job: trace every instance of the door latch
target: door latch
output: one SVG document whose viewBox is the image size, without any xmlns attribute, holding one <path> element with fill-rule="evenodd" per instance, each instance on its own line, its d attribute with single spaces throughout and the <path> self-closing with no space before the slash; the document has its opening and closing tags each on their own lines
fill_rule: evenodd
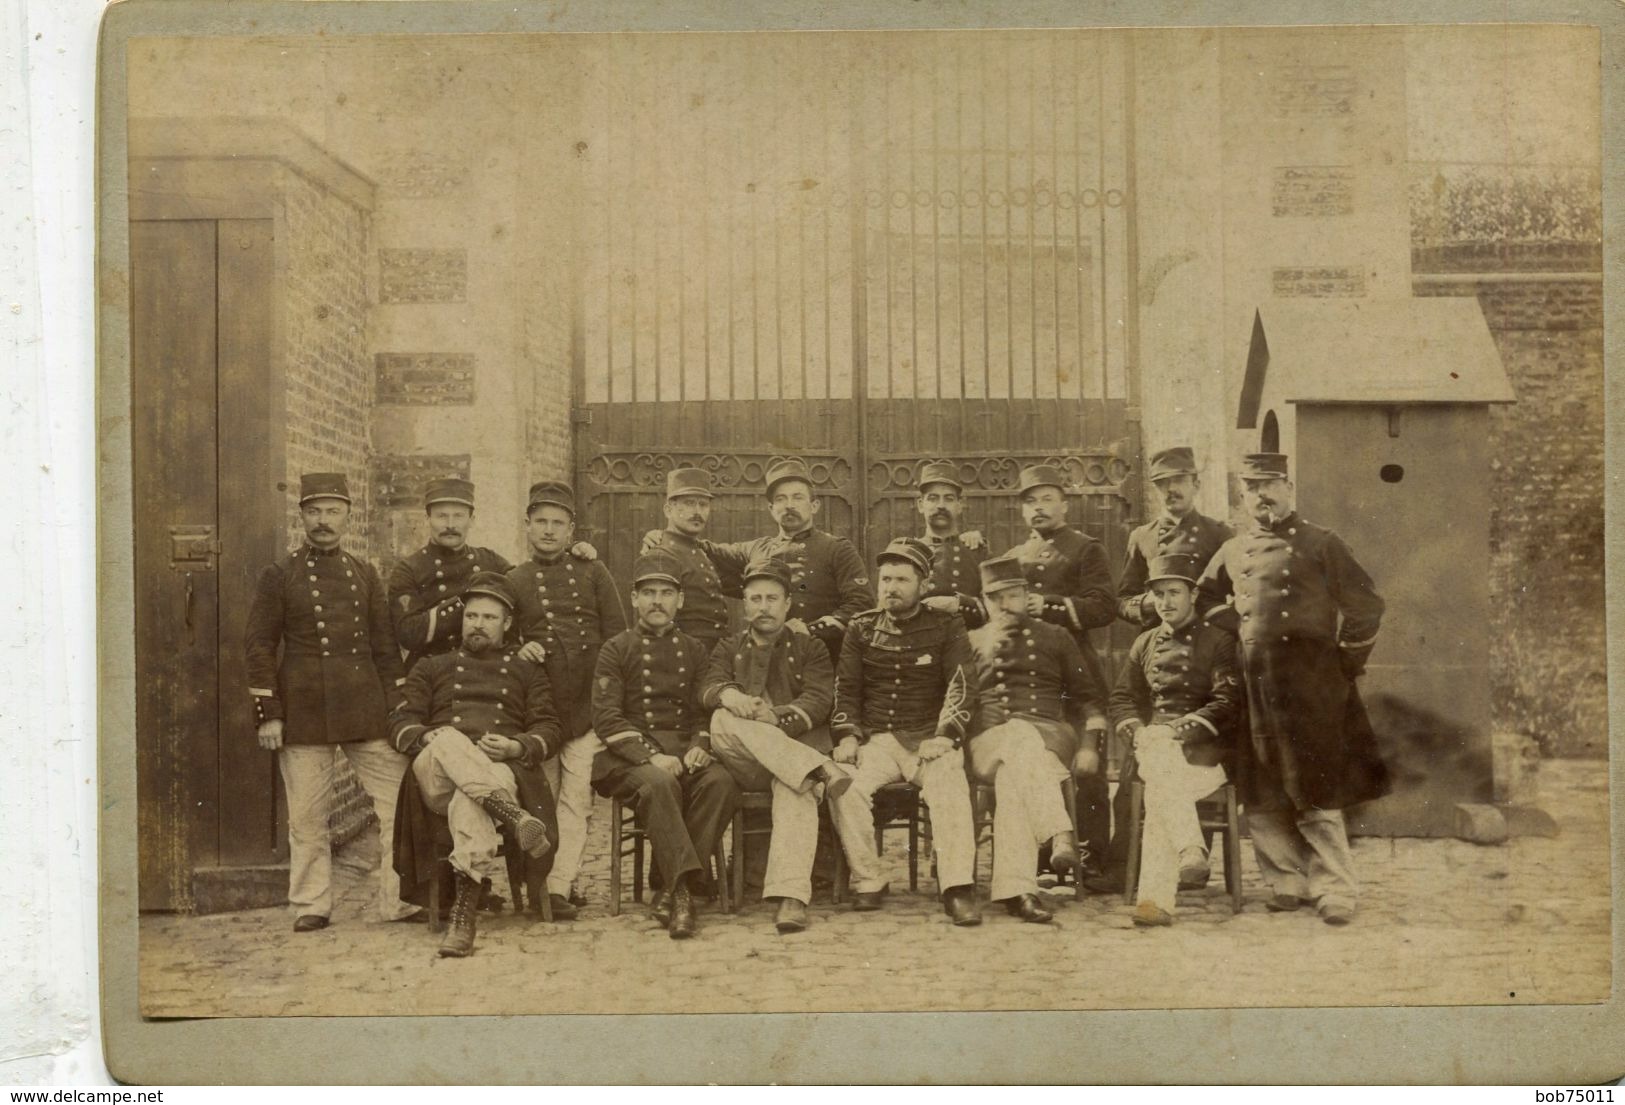
<svg viewBox="0 0 1625 1105">
<path fill-rule="evenodd" d="M 169 529 L 171 544 L 171 569 L 190 572 L 214 570 L 221 548 L 215 525 L 171 525 Z"/>
</svg>

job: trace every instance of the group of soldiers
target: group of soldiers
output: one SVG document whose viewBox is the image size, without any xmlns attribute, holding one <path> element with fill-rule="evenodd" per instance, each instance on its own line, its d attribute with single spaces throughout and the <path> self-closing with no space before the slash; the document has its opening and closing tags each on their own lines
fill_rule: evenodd
<svg viewBox="0 0 1625 1105">
<path fill-rule="evenodd" d="M 1352 920 L 1357 890 L 1341 809 L 1381 794 L 1386 778 L 1354 684 L 1373 646 L 1384 605 L 1343 540 L 1297 515 L 1285 455 L 1248 454 L 1240 471 L 1247 525 L 1240 533 L 1194 509 L 1199 477 L 1192 449 L 1173 446 L 1149 458 L 1159 515 L 1134 531 L 1115 583 L 1103 544 L 1069 524 L 1066 474 L 1049 464 L 1022 469 L 1016 491 L 1029 533 L 1000 556 L 962 525 L 966 500 L 957 465 L 925 462 L 917 480 L 923 535 L 893 539 L 868 567 L 850 540 L 817 527 L 820 504 L 806 464 L 792 458 L 769 467 L 763 490 L 775 532 L 754 541 L 724 544 L 705 537 L 714 493 L 709 472 L 691 467 L 668 472 L 663 527 L 644 534 L 629 580 L 617 584 L 590 544 L 576 540 L 576 497 L 567 483 L 535 483 L 525 506 L 530 558 L 518 566 L 470 542 L 475 490 L 466 479 L 439 479 L 425 493 L 429 543 L 395 565 L 387 580 L 342 548 L 352 503 L 342 474 L 305 475 L 299 493 L 306 544 L 261 573 L 245 640 L 260 745 L 276 752 L 289 803 L 290 898 L 297 933 L 326 927 L 332 907 L 327 811 L 339 748 L 379 814 L 379 908 L 385 920 L 416 921 L 447 830 L 455 888 L 441 955 L 468 956 L 504 838 L 538 877 L 554 920 L 571 920 L 586 902 L 575 891 L 595 792 L 631 807 L 655 854 L 652 912 L 676 939 L 693 935 L 706 867 L 744 792 L 770 792 L 772 825 L 762 889 L 782 934 L 807 927 L 822 802 L 850 867 L 853 910 L 882 910 L 889 885 L 874 842 L 874 795 L 888 783 L 911 782 L 928 809 L 942 906 L 955 925 L 978 925 L 972 787 L 993 788 L 993 901 L 1028 923 L 1052 920 L 1037 879 L 1045 867 L 1106 893 L 1123 886 L 1128 786 L 1109 799 L 1105 766 L 1108 725 L 1127 747 L 1119 778 L 1143 783 L 1144 821 L 1134 923 L 1170 925 L 1178 889 L 1204 885 L 1209 863 L 1195 804 L 1230 780 L 1238 782 L 1273 912 L 1311 906 L 1332 925 Z M 1142 630 L 1110 687 L 1091 634 L 1122 618 Z M 739 600 L 744 627 L 733 629 L 728 598 Z"/>
</svg>

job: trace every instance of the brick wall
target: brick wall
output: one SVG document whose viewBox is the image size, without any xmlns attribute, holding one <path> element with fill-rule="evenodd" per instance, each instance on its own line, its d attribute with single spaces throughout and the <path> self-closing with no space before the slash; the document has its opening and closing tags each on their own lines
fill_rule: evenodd
<svg viewBox="0 0 1625 1105">
<path fill-rule="evenodd" d="M 366 213 L 298 175 L 289 173 L 284 198 L 284 231 L 287 262 L 282 314 L 285 341 L 286 443 L 290 547 L 303 537 L 296 510 L 299 475 L 311 471 L 343 471 L 348 475 L 356 516 L 344 544 L 356 556 L 367 553 L 369 420 L 374 374 L 365 336 L 367 297 L 365 286 L 369 225 Z"/>
<path fill-rule="evenodd" d="M 1498 725 L 1535 736 L 1547 755 L 1603 755 L 1608 747 L 1604 618 L 1603 373 L 1602 284 L 1544 281 L 1533 275 L 1527 281 L 1418 288 L 1419 294 L 1477 294 L 1517 396 L 1517 403 L 1492 408 L 1492 704 Z"/>
</svg>

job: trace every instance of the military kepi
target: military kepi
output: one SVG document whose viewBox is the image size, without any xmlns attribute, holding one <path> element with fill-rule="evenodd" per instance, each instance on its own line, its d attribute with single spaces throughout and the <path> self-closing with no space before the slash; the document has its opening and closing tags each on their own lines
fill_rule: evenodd
<svg viewBox="0 0 1625 1105">
<path fill-rule="evenodd" d="M 1015 557 L 997 557 L 983 562 L 980 566 L 981 587 L 983 594 L 990 594 L 1015 586 L 1025 586 L 1026 580 L 1021 561 Z"/>
<path fill-rule="evenodd" d="M 931 556 L 928 548 L 916 538 L 905 537 L 892 540 L 877 557 L 877 563 L 884 563 L 888 561 L 900 561 L 914 566 L 922 576 L 928 577 L 932 570 Z"/>
<path fill-rule="evenodd" d="M 963 491 L 963 483 L 959 480 L 957 465 L 951 462 L 941 461 L 932 461 L 923 465 L 920 471 L 918 482 L 919 489 L 923 493 L 927 487 L 933 484 L 944 484 L 952 487 L 957 491 Z"/>
<path fill-rule="evenodd" d="M 770 498 L 776 485 L 787 480 L 799 480 L 812 487 L 813 481 L 806 463 L 798 458 L 786 458 L 770 466 L 766 471 L 765 494 Z"/>
<path fill-rule="evenodd" d="M 1197 475 L 1193 448 L 1186 446 L 1175 446 L 1154 453 L 1149 460 L 1148 477 L 1152 482 L 1181 475 Z"/>
<path fill-rule="evenodd" d="M 542 505 L 552 505 L 566 510 L 573 518 L 576 514 L 576 503 L 573 489 L 566 483 L 555 481 L 540 481 L 530 487 L 527 505 L 527 513 Z"/>
<path fill-rule="evenodd" d="M 675 498 L 687 496 L 714 497 L 710 473 L 700 468 L 687 467 L 674 469 L 668 472 L 666 483 L 666 497 L 668 501 Z"/>
<path fill-rule="evenodd" d="M 754 579 L 763 578 L 776 580 L 789 592 L 792 585 L 792 572 L 788 565 L 781 559 L 775 556 L 755 558 L 747 565 L 741 579 L 741 583 L 748 583 Z"/>
<path fill-rule="evenodd" d="M 1050 486 L 1065 491 L 1066 487 L 1065 475 L 1059 467 L 1051 465 L 1036 465 L 1022 469 L 1019 476 L 1018 495 L 1038 487 Z"/>
<path fill-rule="evenodd" d="M 473 509 L 474 505 L 474 488 L 470 481 L 459 478 L 444 478 L 431 481 L 427 486 L 424 503 L 426 508 L 442 502 L 461 504 Z"/>
<path fill-rule="evenodd" d="M 1245 480 L 1249 479 L 1258 480 L 1287 479 L 1288 475 L 1288 456 L 1282 453 L 1261 453 L 1250 453 L 1243 457 L 1239 477 Z"/>
<path fill-rule="evenodd" d="M 1196 557 L 1184 554 L 1167 554 L 1152 559 L 1148 566 L 1147 585 L 1163 580 L 1172 579 L 1182 580 L 1195 586 L 1198 580 L 1202 567 Z"/>
<path fill-rule="evenodd" d="M 648 581 L 659 580 L 681 587 L 681 565 L 675 557 L 658 549 L 637 557 L 633 565 L 633 585 L 636 586 Z"/>
<path fill-rule="evenodd" d="M 477 597 L 489 597 L 504 604 L 511 613 L 516 607 L 516 599 L 507 579 L 502 574 L 489 571 L 481 571 L 473 574 L 464 588 L 462 595 L 465 604 L 471 599 Z"/>
<path fill-rule="evenodd" d="M 344 473 L 324 472 L 303 474 L 300 483 L 300 505 L 315 499 L 331 498 L 341 500 L 348 504 L 352 501 Z"/>
</svg>

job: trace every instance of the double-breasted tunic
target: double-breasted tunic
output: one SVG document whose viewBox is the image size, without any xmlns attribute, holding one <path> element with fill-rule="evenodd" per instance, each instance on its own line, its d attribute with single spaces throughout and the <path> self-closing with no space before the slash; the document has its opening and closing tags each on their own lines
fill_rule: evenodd
<svg viewBox="0 0 1625 1105">
<path fill-rule="evenodd" d="M 593 729 L 607 747 L 595 757 L 593 777 L 596 782 L 621 766 L 647 763 L 655 754 L 683 755 L 692 745 L 708 746 L 708 711 L 701 699 L 702 680 L 709 655 L 703 643 L 671 625 L 658 632 L 640 623 L 604 642 L 596 663 L 593 688 Z"/>
<path fill-rule="evenodd" d="M 978 624 L 982 620 L 980 564 L 991 557 L 991 551 L 985 544 L 975 549 L 967 547 L 957 534 L 945 537 L 928 534 L 922 539 L 931 552 L 932 570 L 925 584 L 924 596 L 950 596 L 958 598 L 961 616 L 967 618 L 967 624 Z"/>
<path fill-rule="evenodd" d="M 873 606 L 874 598 L 861 556 L 850 541 L 810 526 L 794 535 L 777 534 L 746 542 L 723 544 L 704 542 L 704 547 L 719 571 L 725 593 L 738 597 L 742 592 L 742 573 L 752 561 L 776 556 L 791 571 L 792 616 L 809 624 L 830 615 L 840 623 L 840 628 L 814 631 L 836 658 L 845 628 L 855 615 Z"/>
<path fill-rule="evenodd" d="M 386 738 L 388 713 L 398 697 L 403 668 L 390 625 L 388 605 L 378 575 L 369 564 L 339 549 L 319 550 L 307 545 L 261 571 L 245 632 L 247 675 L 258 721 L 283 719 L 285 745 L 329 744 Z"/>
<path fill-rule="evenodd" d="M 537 555 L 506 573 L 517 601 L 513 632 L 520 643 L 540 642 L 546 649 L 558 651 L 563 668 L 557 676 L 554 691 L 568 735 L 577 738 L 591 729 L 591 697 L 593 673 L 601 643 L 626 629 L 627 622 L 618 587 L 601 561 L 582 561 L 566 552 L 549 559 Z"/>
<path fill-rule="evenodd" d="M 1149 564 L 1159 556 L 1184 555 L 1195 558 L 1197 571 L 1203 569 L 1222 545 L 1234 535 L 1234 530 L 1226 524 L 1191 510 L 1179 520 L 1165 514 L 1134 529 L 1129 536 L 1127 552 L 1117 588 L 1118 614 L 1124 620 L 1145 628 L 1154 628 L 1161 620 L 1152 608 L 1148 588 Z"/>
<path fill-rule="evenodd" d="M 1363 665 L 1375 642 L 1385 606 L 1371 579 L 1336 532 L 1305 521 L 1295 512 L 1271 525 L 1256 522 L 1223 545 L 1205 570 L 1199 588 L 1199 606 L 1211 621 L 1238 634 L 1251 731 L 1249 762 L 1242 765 L 1243 791 L 1258 808 L 1338 809 L 1385 794 L 1388 776 L 1377 752 L 1375 738 L 1350 676 Z"/>
<path fill-rule="evenodd" d="M 1047 748 L 1068 766 L 1080 747 L 1080 729 L 1104 726 L 1108 692 L 1097 664 L 1087 662 L 1075 640 L 1065 629 L 1020 614 L 1007 623 L 994 623 L 971 632 L 970 639 L 976 659 L 977 716 L 972 730 L 979 733 L 1018 717 L 1035 725 Z"/>
<path fill-rule="evenodd" d="M 848 626 L 836 673 L 835 708 L 830 722 L 835 741 L 851 736 L 864 744 L 873 733 L 890 732 L 907 749 L 915 750 L 923 740 L 936 736 L 948 738 L 956 748 L 964 745 L 977 704 L 971 648 L 963 622 L 957 614 L 936 611 L 919 604 L 911 614 L 898 619 L 885 610 L 863 611 Z"/>
<path fill-rule="evenodd" d="M 513 566 L 491 549 L 468 546 L 453 551 L 432 542 L 396 563 L 388 577 L 389 604 L 397 643 L 405 651 L 408 671 L 422 657 L 448 652 L 460 643 L 462 627 L 462 589 L 476 571 L 492 571 L 504 575 Z"/>
<path fill-rule="evenodd" d="M 391 715 L 392 740 L 399 752 L 414 756 L 423 748 L 423 735 L 436 728 L 449 725 L 473 739 L 489 733 L 516 739 L 525 751 L 517 765 L 533 770 L 557 753 L 566 739 L 545 667 L 519 657 L 510 644 L 474 653 L 462 648 L 423 660 L 406 676 L 401 701 Z"/>
<path fill-rule="evenodd" d="M 1145 724 L 1168 725 L 1181 743 L 1186 762 L 1204 767 L 1227 762 L 1235 746 L 1235 729 L 1242 711 L 1242 688 L 1234 638 L 1217 627 L 1195 620 L 1176 630 L 1163 623 L 1140 634 L 1132 646 L 1110 697 L 1110 719 L 1116 731 L 1126 736 Z"/>
<path fill-rule="evenodd" d="M 679 565 L 678 575 L 683 593 L 683 604 L 676 614 L 675 621 L 679 629 L 712 647 L 728 633 L 730 615 L 724 595 L 722 579 L 716 566 L 706 551 L 706 543 L 671 529 L 662 532 L 660 548 L 671 555 Z"/>
<path fill-rule="evenodd" d="M 1046 533 L 1030 530 L 1027 539 L 1005 554 L 1019 559 L 1030 590 L 1042 596 L 1044 601 L 1042 620 L 1059 625 L 1071 632 L 1080 649 L 1094 651 L 1089 630 L 1112 623 L 1117 611 L 1108 560 L 1102 543 L 1072 527 L 1063 526 Z"/>
<path fill-rule="evenodd" d="M 830 746 L 828 723 L 833 704 L 834 672 L 825 646 L 813 638 L 784 629 L 769 643 L 758 642 L 748 629 L 720 641 L 710 655 L 702 685 L 702 704 L 711 711 L 720 707 L 722 694 L 730 689 L 766 699 L 773 707 L 776 728 L 826 753 Z"/>
</svg>

